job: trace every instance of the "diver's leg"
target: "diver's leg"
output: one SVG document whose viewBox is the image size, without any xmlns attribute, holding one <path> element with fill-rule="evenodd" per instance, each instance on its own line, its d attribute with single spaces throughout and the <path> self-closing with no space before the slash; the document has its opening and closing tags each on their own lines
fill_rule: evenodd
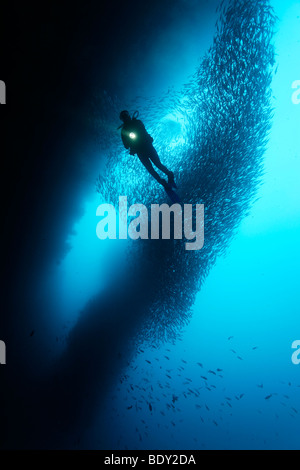
<svg viewBox="0 0 300 470">
<path fill-rule="evenodd" d="M 174 180 L 174 174 L 172 171 L 168 170 L 166 166 L 163 165 L 161 161 L 155 148 L 152 146 L 149 156 L 151 160 L 155 165 L 155 166 L 163 172 L 168 176 L 168 184 L 172 187 L 178 188 L 177 187 Z"/>
<path fill-rule="evenodd" d="M 161 161 L 155 148 L 153 147 L 152 147 L 150 152 L 149 153 L 149 157 L 156 167 L 168 176 L 172 176 L 173 174 L 173 172 L 169 171 L 166 166 L 163 165 Z"/>
<path fill-rule="evenodd" d="M 147 157 L 142 156 L 138 155 L 139 158 L 141 162 L 145 167 L 150 174 L 155 178 L 158 183 L 164 186 L 166 183 L 166 181 L 162 179 L 159 175 L 154 169 L 152 164 L 149 158 Z"/>
</svg>

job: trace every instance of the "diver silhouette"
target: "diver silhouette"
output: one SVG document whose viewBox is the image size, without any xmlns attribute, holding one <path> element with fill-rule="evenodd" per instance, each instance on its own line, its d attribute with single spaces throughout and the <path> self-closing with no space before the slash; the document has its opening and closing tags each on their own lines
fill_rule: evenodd
<svg viewBox="0 0 300 470">
<path fill-rule="evenodd" d="M 130 150 L 130 154 L 133 155 L 137 154 L 138 158 L 148 171 L 166 190 L 170 190 L 173 187 L 177 188 L 174 180 L 174 176 L 173 172 L 168 170 L 161 162 L 156 150 L 153 146 L 153 138 L 148 133 L 144 125 L 141 120 L 137 119 L 138 111 L 133 114 L 132 118 L 127 110 L 125 110 L 120 113 L 120 119 L 124 123 L 120 126 L 121 130 L 121 137 L 125 148 Z M 152 163 L 160 170 L 168 176 L 168 182 L 162 178 L 160 176 L 153 167 Z"/>
</svg>

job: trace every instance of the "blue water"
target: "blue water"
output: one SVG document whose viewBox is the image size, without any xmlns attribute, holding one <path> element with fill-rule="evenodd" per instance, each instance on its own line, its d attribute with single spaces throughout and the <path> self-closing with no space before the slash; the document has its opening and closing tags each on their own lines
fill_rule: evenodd
<svg viewBox="0 0 300 470">
<path fill-rule="evenodd" d="M 127 449 L 181 449 L 300 448 L 300 366 L 291 364 L 292 342 L 300 338 L 299 283 L 300 256 L 298 246 L 300 235 L 300 210 L 299 199 L 300 149 L 299 142 L 300 106 L 292 103 L 292 83 L 300 77 L 300 69 L 297 59 L 300 55 L 300 2 L 273 0 L 272 4 L 279 19 L 274 38 L 277 70 L 272 83 L 272 103 L 274 114 L 267 150 L 264 156 L 264 175 L 255 202 L 248 216 L 243 219 L 225 255 L 218 258 L 196 298 L 189 324 L 179 331 L 181 336 L 174 342 L 155 347 L 139 345 L 115 381 L 104 401 L 94 413 L 94 421 L 90 428 L 82 430 L 81 443 L 82 448 Z M 115 241 L 100 242 L 96 236 L 96 207 L 102 201 L 93 184 L 82 203 L 84 214 L 78 221 L 68 239 L 71 248 L 60 264 L 49 271 L 45 285 L 52 290 L 56 316 L 53 320 L 58 329 L 67 324 L 67 332 L 71 330 L 88 301 L 106 289 L 112 282 L 121 282 L 126 273 L 126 244 Z M 199 49 L 192 47 L 185 50 L 187 66 L 180 68 L 175 64 L 171 70 L 166 66 L 171 53 L 167 46 L 159 48 L 159 41 L 165 45 L 165 37 L 159 37 L 150 62 L 157 58 L 158 50 L 161 58 L 155 67 L 166 69 L 164 79 L 152 84 L 157 94 L 168 84 L 178 86 L 186 80 L 199 60 Z M 205 34 L 207 45 L 211 44 L 215 16 L 210 16 L 210 29 Z M 180 31 L 187 45 L 190 39 L 184 20 Z M 174 33 L 171 28 L 165 34 L 170 39 Z M 103 426 L 107 434 L 103 438 Z M 172 55 L 172 64 L 177 59 Z"/>
</svg>

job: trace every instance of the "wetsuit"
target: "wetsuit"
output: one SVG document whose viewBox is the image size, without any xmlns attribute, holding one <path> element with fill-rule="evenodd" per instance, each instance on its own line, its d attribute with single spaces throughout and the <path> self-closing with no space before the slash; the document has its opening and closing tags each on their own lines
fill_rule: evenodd
<svg viewBox="0 0 300 470">
<path fill-rule="evenodd" d="M 142 121 L 132 118 L 131 122 L 127 122 L 122 126 L 121 137 L 125 148 L 130 150 L 131 155 L 137 154 L 138 157 L 147 170 L 161 185 L 164 181 L 154 169 L 152 163 L 160 170 L 169 177 L 173 177 L 173 173 L 166 168 L 161 162 L 156 150 L 153 146 L 153 138 L 148 134 Z M 131 139 L 130 134 L 133 133 L 135 137 Z"/>
</svg>

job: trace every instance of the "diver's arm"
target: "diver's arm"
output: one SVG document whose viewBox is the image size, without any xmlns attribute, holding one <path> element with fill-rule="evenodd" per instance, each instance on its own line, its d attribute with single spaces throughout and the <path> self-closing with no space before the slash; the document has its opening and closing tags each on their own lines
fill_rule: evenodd
<svg viewBox="0 0 300 470">
<path fill-rule="evenodd" d="M 125 149 L 130 150 L 130 155 L 135 155 L 136 152 L 133 147 L 133 144 L 132 140 L 128 138 L 128 133 L 122 132 L 121 131 L 121 136 L 123 144 L 125 148 Z"/>
<path fill-rule="evenodd" d="M 127 136 L 125 135 L 123 131 L 122 130 L 121 135 L 122 141 L 125 148 L 128 149 L 129 149 L 130 146 L 128 140 Z"/>
</svg>

